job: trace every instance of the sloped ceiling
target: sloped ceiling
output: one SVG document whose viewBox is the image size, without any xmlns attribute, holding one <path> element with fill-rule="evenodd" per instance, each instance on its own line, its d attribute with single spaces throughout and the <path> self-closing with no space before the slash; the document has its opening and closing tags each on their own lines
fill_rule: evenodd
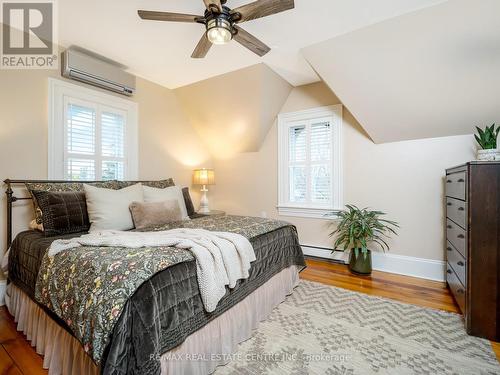
<svg viewBox="0 0 500 375">
<path fill-rule="evenodd" d="M 489 125 L 500 120 L 500 23 L 497 18 L 500 13 L 500 0 L 454 0 L 376 24 L 320 43 L 302 50 L 304 56 L 314 69 L 357 119 L 376 143 L 465 134 L 471 134 L 475 125 Z"/>
<path fill-rule="evenodd" d="M 249 152 L 258 151 L 262 142 L 293 87 L 263 63 L 253 66 L 212 78 L 174 90 L 193 126 L 205 142 L 213 155 L 219 159 L 228 158 L 239 152 Z"/>
<path fill-rule="evenodd" d="M 259 38 L 273 49 L 262 59 L 235 42 L 222 46 L 214 46 L 205 59 L 191 59 L 191 53 L 205 30 L 202 25 L 184 23 L 144 21 L 138 17 L 137 10 L 142 9 L 193 14 L 203 14 L 205 8 L 202 0 L 116 0 L 112 1 L 92 0 L 61 0 L 56 2 L 59 15 L 59 43 L 65 47 L 76 45 L 128 66 L 131 73 L 172 89 L 259 63 L 265 63 L 293 85 L 300 85 L 320 80 L 300 54 L 301 48 L 368 25 L 439 3 L 444 0 L 295 0 L 295 9 L 243 23 L 242 27 Z M 232 9 L 254 0 L 228 0 L 227 5 Z"/>
</svg>

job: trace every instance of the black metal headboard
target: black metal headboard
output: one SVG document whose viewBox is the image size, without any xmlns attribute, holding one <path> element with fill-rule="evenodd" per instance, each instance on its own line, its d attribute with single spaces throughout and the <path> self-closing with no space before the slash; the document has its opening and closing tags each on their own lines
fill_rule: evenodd
<svg viewBox="0 0 500 375">
<path fill-rule="evenodd" d="M 27 180 L 11 179 L 7 179 L 3 181 L 6 185 L 7 207 L 6 215 L 7 214 L 6 220 L 7 230 L 7 248 L 9 248 L 12 242 L 12 217 L 13 203 L 17 201 L 26 200 L 32 200 L 32 196 L 24 197 L 16 197 L 13 192 L 12 187 L 16 185 L 23 185 L 26 183 L 79 183 L 77 182 L 86 183 L 99 183 L 105 181 L 91 181 L 59 180 Z M 139 183 L 147 181 L 129 181 L 132 182 Z"/>
</svg>

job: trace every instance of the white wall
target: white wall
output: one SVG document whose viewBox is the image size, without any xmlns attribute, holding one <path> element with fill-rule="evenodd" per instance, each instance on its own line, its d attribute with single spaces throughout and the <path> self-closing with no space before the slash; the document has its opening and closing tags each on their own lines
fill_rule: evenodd
<svg viewBox="0 0 500 375">
<path fill-rule="evenodd" d="M 391 241 L 391 253 L 437 260 L 444 259 L 443 200 L 443 177 L 445 168 L 471 160 L 474 156 L 474 142 L 472 136 L 460 136 L 400 142 L 376 145 L 367 136 L 348 110 L 344 109 L 344 202 L 376 208 L 387 212 L 390 218 L 401 223 L 400 235 Z M 138 80 L 138 92 L 134 99 L 139 103 L 139 159 L 140 177 L 150 179 L 172 176 L 182 185 L 190 185 L 191 170 L 196 166 L 215 166 L 217 185 L 211 188 L 210 195 L 212 208 L 225 210 L 230 213 L 260 216 L 263 211 L 270 217 L 277 217 L 277 129 L 275 123 L 257 152 L 237 153 L 227 156 L 222 160 L 211 160 L 201 141 L 182 111 L 172 91 L 144 80 Z M 47 178 L 47 78 L 59 72 L 35 71 L 0 71 L 0 178 Z M 293 89 L 280 112 L 287 112 L 340 103 L 325 84 L 318 83 Z M 328 222 L 324 220 L 281 217 L 297 225 L 302 244 L 330 247 L 331 241 L 328 236 Z M 5 242 L 5 225 L 0 225 L 0 238 L 2 249 Z M 29 206 L 16 212 L 28 218 L 31 213 Z M 1 197 L 0 214 L 5 214 L 5 197 Z"/>
<path fill-rule="evenodd" d="M 350 113 L 344 108 L 343 142 L 344 146 L 344 202 L 367 206 L 387 212 L 388 217 L 399 222 L 401 226 L 399 235 L 390 241 L 391 253 L 436 260 L 444 260 L 443 195 L 443 178 L 446 168 L 471 160 L 474 156 L 474 142 L 472 136 L 459 136 L 399 142 L 378 145 L 373 143 Z M 268 216 L 287 220 L 297 225 L 301 244 L 318 246 L 331 247 L 332 243 L 328 235 L 328 220 L 287 217 L 278 217 L 276 208 L 277 202 L 277 128 L 275 123 L 258 152 L 236 154 L 230 160 L 214 161 L 217 184 L 212 190 L 212 206 L 233 213 L 258 216 L 265 211 Z M 283 113 L 326 105 L 339 104 L 338 100 L 324 84 L 318 83 L 294 88 L 281 111 Z"/>
<path fill-rule="evenodd" d="M 59 71 L 35 70 L 0 70 L 0 180 L 9 179 L 46 179 L 48 166 L 48 77 L 60 78 Z M 139 178 L 144 179 L 154 179 L 173 177 L 177 184 L 190 187 L 192 168 L 200 166 L 210 166 L 210 155 L 198 135 L 193 129 L 181 108 L 173 91 L 145 80 L 137 79 L 137 94 L 130 99 L 139 103 Z M 27 202 L 17 202 L 15 212 L 15 231 L 25 229 L 32 214 L 31 204 Z M 6 236 L 5 207 L 6 199 L 2 188 L 0 199 L 0 256 L 5 250 Z"/>
</svg>

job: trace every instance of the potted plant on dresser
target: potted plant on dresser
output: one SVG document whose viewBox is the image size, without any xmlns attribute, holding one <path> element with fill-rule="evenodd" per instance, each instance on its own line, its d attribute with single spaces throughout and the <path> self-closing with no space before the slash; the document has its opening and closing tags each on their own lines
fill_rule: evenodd
<svg viewBox="0 0 500 375">
<path fill-rule="evenodd" d="M 369 275 L 372 271 L 372 263 L 370 246 L 374 245 L 378 246 L 384 251 L 390 249 L 385 239 L 392 234 L 397 234 L 396 229 L 400 227 L 396 222 L 381 218 L 386 214 L 382 212 L 370 210 L 366 208 L 361 209 L 354 205 L 346 205 L 346 209 L 333 212 L 330 216 L 335 216 L 340 220 L 332 223 L 336 228 L 330 233 L 330 237 L 335 237 L 334 249 L 350 250 L 349 269 L 353 273 L 361 275 Z"/>
<path fill-rule="evenodd" d="M 497 148 L 497 138 L 500 131 L 500 127 L 495 128 L 495 124 L 490 126 L 483 129 L 476 127 L 478 133 L 474 135 L 477 142 L 481 148 L 477 152 L 477 160 L 485 161 L 489 161 L 500 160 L 500 154 Z"/>
</svg>

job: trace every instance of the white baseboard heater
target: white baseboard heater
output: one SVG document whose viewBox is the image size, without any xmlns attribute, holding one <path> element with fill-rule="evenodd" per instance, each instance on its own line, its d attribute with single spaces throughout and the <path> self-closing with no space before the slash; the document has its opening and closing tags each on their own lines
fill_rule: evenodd
<svg viewBox="0 0 500 375">
<path fill-rule="evenodd" d="M 301 245 L 304 254 L 310 256 L 329 259 L 340 263 L 347 264 L 349 259 L 349 252 L 346 252 L 323 247 L 308 245 Z"/>
<path fill-rule="evenodd" d="M 444 261 L 427 259 L 374 251 L 372 254 L 372 269 L 387 272 L 438 281 L 445 281 L 446 266 Z M 349 260 L 350 251 L 331 251 L 334 249 L 310 245 L 301 245 L 305 255 L 332 260 L 332 261 L 347 264 Z"/>
</svg>

